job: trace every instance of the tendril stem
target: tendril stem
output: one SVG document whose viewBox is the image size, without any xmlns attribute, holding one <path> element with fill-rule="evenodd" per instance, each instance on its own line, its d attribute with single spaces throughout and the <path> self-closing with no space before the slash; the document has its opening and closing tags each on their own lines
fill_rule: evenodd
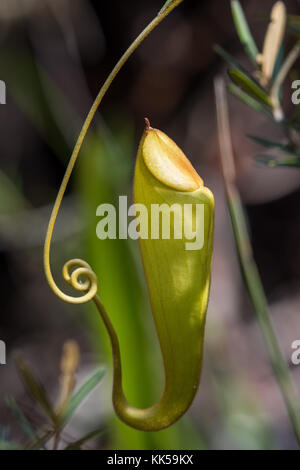
<svg viewBox="0 0 300 470">
<path fill-rule="evenodd" d="M 60 207 L 69 181 L 85 137 L 95 114 L 102 100 L 116 76 L 133 53 L 142 42 L 168 14 L 184 0 L 168 0 L 157 15 L 140 34 L 133 42 L 123 55 L 109 75 L 99 92 L 89 112 L 83 125 L 72 154 L 56 198 L 50 218 L 46 234 L 44 246 L 44 270 L 49 286 L 60 299 L 73 304 L 78 304 L 87 302 L 93 299 L 97 292 L 98 284 L 96 275 L 88 264 L 84 261 L 80 259 L 74 259 L 69 261 L 64 265 L 63 272 L 64 279 L 76 290 L 86 293 L 80 297 L 75 297 L 65 294 L 57 285 L 52 274 L 50 262 L 50 251 L 52 238 L 55 224 Z M 76 268 L 70 275 L 69 268 Z M 86 279 L 82 282 L 78 279 L 81 276 Z"/>
</svg>

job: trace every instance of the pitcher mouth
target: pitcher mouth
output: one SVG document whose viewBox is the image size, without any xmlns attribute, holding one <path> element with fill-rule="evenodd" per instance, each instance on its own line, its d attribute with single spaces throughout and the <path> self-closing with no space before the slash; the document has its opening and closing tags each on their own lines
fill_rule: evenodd
<svg viewBox="0 0 300 470">
<path fill-rule="evenodd" d="M 166 134 L 159 130 L 151 127 L 148 118 L 145 118 L 146 126 L 142 152 L 144 162 L 147 168 L 155 178 L 165 185 L 179 191 L 191 192 L 203 187 L 204 183 L 186 156 L 173 140 L 169 138 Z"/>
</svg>

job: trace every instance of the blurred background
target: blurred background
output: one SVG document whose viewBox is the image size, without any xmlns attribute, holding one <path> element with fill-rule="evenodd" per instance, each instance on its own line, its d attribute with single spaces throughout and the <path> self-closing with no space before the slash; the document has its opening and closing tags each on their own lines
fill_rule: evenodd
<svg viewBox="0 0 300 470">
<path fill-rule="evenodd" d="M 136 243 L 125 240 L 100 241 L 96 237 L 96 207 L 103 202 L 115 202 L 119 195 L 131 194 L 135 158 L 146 115 L 153 126 L 165 131 L 184 151 L 216 198 L 216 225 L 211 297 L 208 311 L 203 372 L 199 392 L 187 416 L 169 430 L 148 434 L 132 430 L 114 418 L 111 402 L 111 354 L 105 331 L 92 305 L 69 306 L 56 298 L 46 283 L 42 261 L 43 244 L 50 211 L 81 125 L 101 85 L 125 49 L 162 6 L 162 0 L 137 1 L 103 0 L 0 0 L 0 79 L 6 82 L 8 103 L 0 106 L 0 256 L 1 298 L 0 337 L 7 345 L 7 365 L 0 365 L 0 436 L 24 446 L 28 440 L 7 402 L 7 396 L 13 397 L 37 429 L 44 425 L 44 418 L 38 406 L 28 396 L 15 368 L 14 353 L 20 351 L 54 402 L 59 392 L 60 360 L 64 342 L 72 338 L 80 346 L 80 366 L 76 377 L 79 385 L 100 364 L 108 366 L 106 376 L 80 407 L 62 435 L 62 442 L 66 444 L 99 427 L 102 434 L 82 447 L 101 449 L 293 449 L 296 444 L 279 389 L 275 382 L 255 316 L 241 277 L 228 214 L 219 162 L 213 83 L 216 74 L 226 74 L 226 67 L 212 48 L 217 42 L 249 67 L 235 32 L 229 2 L 186 0 L 147 39 L 128 62 L 107 94 L 90 130 L 74 172 L 57 222 L 52 250 L 52 264 L 57 282 L 62 286 L 61 267 L 70 258 L 85 258 L 99 275 L 100 293 L 120 337 L 127 398 L 137 406 L 148 406 L 158 398 L 163 386 L 162 365 L 149 307 L 145 284 Z M 293 169 L 269 169 L 254 162 L 260 148 L 247 138 L 246 134 L 262 135 L 279 141 L 278 127 L 230 96 L 230 112 L 239 186 L 248 217 L 254 251 L 283 351 L 299 392 L 300 388 L 300 367 L 291 364 L 292 342 L 300 338 L 300 210 L 300 171 Z M 273 1 L 244 0 L 243 5 L 257 43 L 261 47 Z M 285 1 L 289 14 L 300 14 L 300 1 Z M 287 99 L 287 110 L 294 105 Z"/>
</svg>

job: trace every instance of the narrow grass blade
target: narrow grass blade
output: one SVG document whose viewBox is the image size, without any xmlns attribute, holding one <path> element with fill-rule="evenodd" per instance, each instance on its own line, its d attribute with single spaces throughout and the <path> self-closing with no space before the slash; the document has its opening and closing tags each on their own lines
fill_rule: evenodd
<svg viewBox="0 0 300 470">
<path fill-rule="evenodd" d="M 67 407 L 62 416 L 62 422 L 64 423 L 68 422 L 78 407 L 84 400 L 100 382 L 105 374 L 107 370 L 103 367 L 98 368 L 78 390 L 73 396 L 70 401 Z"/>
<path fill-rule="evenodd" d="M 238 0 L 232 0 L 231 3 L 232 14 L 236 29 L 238 35 L 241 43 L 252 62 L 256 64 L 256 59 L 259 52 L 255 42 L 252 35 L 242 7 Z"/>
<path fill-rule="evenodd" d="M 269 140 L 261 137 L 249 134 L 248 133 L 247 137 L 259 144 L 267 148 L 276 148 L 285 149 L 286 147 L 286 146 L 280 143 Z"/>
<path fill-rule="evenodd" d="M 266 106 L 272 109 L 272 105 L 269 96 L 259 84 L 243 72 L 239 70 L 232 68 L 228 70 L 228 74 L 233 83 L 240 88 L 250 96 Z"/>
<path fill-rule="evenodd" d="M 252 135 L 247 135 L 248 139 L 249 138 L 255 142 L 269 149 L 276 148 L 280 150 L 285 153 L 287 153 L 292 156 L 300 158 L 300 155 L 297 154 L 294 148 L 293 149 L 290 145 L 286 145 L 256 136 Z"/>
<path fill-rule="evenodd" d="M 31 439 L 35 439 L 36 437 L 36 432 L 32 425 L 23 412 L 13 397 L 9 396 L 8 396 L 6 400 L 9 407 L 16 418 L 25 435 L 29 438 Z"/>
<path fill-rule="evenodd" d="M 300 168 L 300 157 L 281 158 L 279 159 L 275 157 L 267 156 L 260 156 L 256 158 L 257 162 L 266 166 L 274 168 L 275 167 L 285 167 L 296 168 Z"/>
<path fill-rule="evenodd" d="M 269 108 L 248 94 L 236 85 L 232 83 L 230 83 L 227 87 L 231 94 L 232 94 L 241 101 L 243 102 L 247 105 L 251 107 L 256 111 L 261 113 L 274 120 L 273 114 L 270 112 Z"/>
</svg>

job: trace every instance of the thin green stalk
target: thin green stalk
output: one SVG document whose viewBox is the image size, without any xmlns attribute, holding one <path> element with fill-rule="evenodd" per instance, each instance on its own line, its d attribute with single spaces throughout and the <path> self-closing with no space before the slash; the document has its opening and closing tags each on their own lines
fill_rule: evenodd
<svg viewBox="0 0 300 470">
<path fill-rule="evenodd" d="M 272 323 L 266 297 L 258 270 L 254 258 L 241 199 L 235 181 L 235 170 L 233 152 L 230 131 L 228 108 L 224 80 L 218 77 L 215 81 L 215 90 L 219 135 L 219 139 L 221 162 L 227 199 L 236 245 L 242 271 L 247 289 L 255 311 L 269 356 L 272 367 L 283 397 L 294 431 L 297 441 L 300 447 L 300 415 L 299 398 L 296 393 L 290 372 L 282 354 Z"/>
</svg>

